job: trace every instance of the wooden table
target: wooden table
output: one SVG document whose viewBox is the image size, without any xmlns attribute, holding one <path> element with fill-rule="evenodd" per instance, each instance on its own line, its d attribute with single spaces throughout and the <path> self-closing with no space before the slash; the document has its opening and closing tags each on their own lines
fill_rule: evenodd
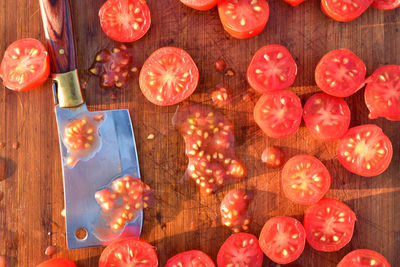
<svg viewBox="0 0 400 267">
<path fill-rule="evenodd" d="M 307 245 L 303 254 L 292 266 L 334 267 L 342 257 L 353 249 L 368 248 L 381 252 L 393 266 L 400 266 L 400 192 L 399 122 L 391 122 L 384 119 L 369 120 L 363 98 L 363 90 L 346 99 L 352 111 L 352 126 L 370 123 L 378 124 L 393 142 L 394 155 L 389 170 L 376 178 L 363 178 L 348 172 L 337 161 L 335 152 L 336 142 L 323 142 L 313 139 L 303 124 L 295 135 L 284 139 L 267 139 L 253 121 L 252 110 L 257 96 L 243 98 L 249 87 L 245 78 L 245 72 L 251 57 L 257 49 L 266 44 L 283 44 L 290 50 L 298 65 L 298 74 L 293 89 L 304 101 L 317 89 L 313 78 L 316 64 L 325 53 L 335 48 L 349 48 L 364 60 L 369 75 L 382 64 L 400 64 L 400 9 L 384 12 L 371 8 L 357 20 L 347 23 L 337 23 L 321 13 L 319 1 L 307 1 L 295 9 L 280 0 L 269 0 L 271 15 L 266 28 L 259 36 L 246 40 L 236 40 L 223 31 L 216 9 L 203 13 L 186 7 L 177 0 L 148 0 L 152 16 L 152 26 L 146 36 L 133 44 L 138 62 L 144 62 L 151 52 L 162 46 L 178 46 L 191 53 L 200 71 L 200 84 L 190 100 L 209 102 L 213 87 L 222 81 L 228 83 L 234 90 L 234 104 L 222 110 L 234 122 L 238 153 L 248 167 L 248 178 L 239 184 L 228 186 L 213 196 L 201 196 L 196 187 L 183 185 L 181 181 L 187 162 L 184 153 L 184 141 L 170 123 L 176 106 L 158 107 L 147 101 L 139 89 L 137 76 L 128 88 L 118 93 L 116 100 L 111 100 L 108 92 L 98 88 L 98 80 L 85 74 L 96 52 L 103 48 L 110 48 L 115 45 L 101 30 L 97 13 L 103 1 L 72 0 L 73 14 L 81 77 L 88 77 L 88 86 L 85 92 L 89 108 L 93 110 L 128 108 L 132 115 L 143 179 L 157 191 L 157 198 L 154 207 L 146 211 L 142 237 L 157 248 L 161 267 L 172 255 L 186 250 L 199 249 L 207 253 L 215 260 L 219 247 L 231 233 L 219 223 L 219 204 L 225 193 L 232 188 L 257 188 L 257 193 L 251 207 L 254 218 L 250 232 L 258 235 L 265 221 L 272 216 L 287 215 L 302 219 L 305 207 L 293 204 L 281 194 L 279 182 L 279 171 L 267 169 L 260 160 L 262 150 L 268 145 L 280 145 L 289 156 L 304 153 L 315 155 L 325 163 L 332 175 L 332 186 L 327 196 L 344 201 L 354 210 L 358 218 L 353 239 L 344 249 L 334 253 L 317 252 Z M 49 258 L 43 254 L 47 246 L 56 245 L 58 249 L 56 256 L 72 259 L 81 267 L 97 266 L 101 248 L 66 250 L 64 219 L 60 214 L 63 207 L 63 189 L 57 134 L 50 80 L 39 89 L 26 93 L 16 93 L 1 87 L 0 94 L 0 142 L 7 144 L 0 152 L 0 156 L 6 158 L 9 164 L 8 178 L 0 182 L 0 241 L 0 254 L 9 257 L 12 266 L 29 267 Z M 2 0 L 0 4 L 0 56 L 11 42 L 24 37 L 32 37 L 45 42 L 38 0 Z M 214 70 L 213 63 L 222 56 L 237 75 L 232 77 L 221 75 Z M 269 259 L 265 258 L 263 266 L 276 266 Z M 11 147 L 16 141 L 21 145 L 17 151 Z M 147 140 L 147 135 L 155 134 L 154 140 Z"/>
</svg>

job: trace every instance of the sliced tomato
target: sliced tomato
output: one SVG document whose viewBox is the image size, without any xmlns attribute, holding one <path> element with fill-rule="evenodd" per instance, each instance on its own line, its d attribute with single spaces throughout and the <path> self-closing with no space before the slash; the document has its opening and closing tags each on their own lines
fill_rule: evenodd
<svg viewBox="0 0 400 267">
<path fill-rule="evenodd" d="M 380 127 L 371 124 L 369 125 L 363 125 L 351 128 L 349 130 L 339 141 L 337 152 L 339 162 L 349 171 L 362 176 L 369 177 L 378 175 L 384 172 L 388 167 L 391 161 L 393 153 L 392 143 L 389 138 L 385 135 Z"/>
<path fill-rule="evenodd" d="M 266 222 L 260 234 L 259 243 L 261 248 L 265 255 L 273 261 L 280 264 L 286 264 L 295 261 L 302 253 L 305 246 L 306 233 L 302 223 L 292 217 L 278 216 L 270 219 Z"/>
<path fill-rule="evenodd" d="M 280 168 L 285 162 L 285 154 L 283 150 L 278 147 L 272 146 L 273 147 L 268 147 L 263 151 L 261 159 L 268 167 L 273 168 Z"/>
<path fill-rule="evenodd" d="M 297 66 L 289 51 L 283 45 L 269 45 L 261 48 L 255 53 L 251 61 L 247 70 L 247 79 L 250 86 L 257 91 L 261 93 L 288 88 L 293 84 L 297 73 Z"/>
<path fill-rule="evenodd" d="M 103 251 L 99 260 L 99 267 L 125 266 L 150 267 L 158 267 L 158 258 L 156 253 L 154 247 L 145 241 L 140 239 L 134 239 L 128 239 L 120 241 L 115 242 L 107 246 Z"/>
<path fill-rule="evenodd" d="M 20 91 L 28 91 L 36 88 L 45 82 L 50 73 L 49 55 L 42 43 L 35 39 L 27 38 L 13 42 L 6 50 L 0 66 L 0 77 L 3 81 L 4 86 L 11 90 Z"/>
<path fill-rule="evenodd" d="M 297 6 L 306 0 L 284 0 L 284 1 L 293 6 Z"/>
<path fill-rule="evenodd" d="M 216 6 L 218 1 L 219 0 L 179 0 L 185 5 L 194 9 L 201 10 L 201 11 L 208 10 Z"/>
<path fill-rule="evenodd" d="M 387 65 L 379 68 L 367 79 L 367 85 L 365 91 L 365 101 L 367 106 L 370 111 L 369 118 L 373 119 L 378 117 L 399 118 L 400 116 L 400 65 Z"/>
<path fill-rule="evenodd" d="M 295 94 L 288 90 L 278 90 L 280 91 L 270 92 L 262 95 L 254 107 L 254 120 L 267 136 L 275 138 L 281 138 L 289 136 L 295 133 L 298 129 L 300 125 L 302 116 L 302 106 L 299 97 Z"/>
<path fill-rule="evenodd" d="M 149 101 L 157 105 L 164 106 L 172 105 L 180 102 L 189 97 L 195 90 L 197 86 L 199 78 L 199 72 L 195 63 L 189 54 L 182 49 L 174 47 L 164 47 L 153 52 L 145 62 L 141 70 L 139 78 L 139 84 L 142 92 Z"/>
<path fill-rule="evenodd" d="M 177 266 L 188 267 L 215 267 L 214 263 L 208 255 L 201 251 L 197 250 L 190 250 L 192 251 L 188 251 L 180 253 L 174 256 L 168 260 L 165 266 L 166 267 L 173 267 Z"/>
<path fill-rule="evenodd" d="M 281 178 L 283 191 L 286 197 L 297 204 L 308 205 L 317 203 L 327 192 L 329 190 L 331 182 L 331 177 L 329 172 L 323 163 L 313 156 L 307 155 L 297 155 L 288 160 L 283 169 Z"/>
<path fill-rule="evenodd" d="M 257 35 L 264 29 L 269 17 L 269 7 L 268 3 L 264 0 L 218 0 L 218 10 L 221 21 L 225 30 L 231 35 L 236 38 L 243 39 L 252 37 Z"/>
<path fill-rule="evenodd" d="M 372 4 L 373 7 L 382 10 L 391 10 L 399 7 L 400 5 L 400 0 L 374 0 Z"/>
<path fill-rule="evenodd" d="M 61 258 L 56 258 L 43 262 L 36 266 L 37 267 L 76 267 L 75 263 L 71 261 Z"/>
<path fill-rule="evenodd" d="M 145 0 L 107 0 L 99 10 L 99 14 L 101 26 L 105 34 L 112 39 L 121 42 L 132 42 L 141 38 L 146 34 L 150 27 L 151 21 L 150 11 Z"/>
<path fill-rule="evenodd" d="M 221 247 L 218 253 L 217 259 L 217 263 L 218 267 L 226 267 L 230 266 L 237 267 L 261 267 L 263 260 L 263 253 L 259 245 L 258 239 L 254 235 L 246 233 L 238 233 L 230 236 L 224 243 Z"/>
<path fill-rule="evenodd" d="M 350 110 L 345 100 L 323 93 L 317 93 L 310 97 L 304 105 L 304 109 L 303 116 L 306 126 L 315 137 L 325 141 L 329 141 L 337 139 L 343 136 L 348 129 L 351 117 Z"/>
<path fill-rule="evenodd" d="M 234 232 L 238 232 L 242 230 L 247 231 L 249 227 L 248 226 L 251 220 L 250 214 L 248 212 L 248 208 L 253 196 L 252 192 L 247 192 L 242 189 L 233 189 L 226 194 L 223 199 L 221 203 L 220 209 L 222 225 L 226 226 L 232 229 Z"/>
<path fill-rule="evenodd" d="M 358 249 L 349 253 L 338 263 L 337 267 L 390 267 L 390 265 L 384 256 L 377 252 L 372 250 L 364 249 Z"/>
<path fill-rule="evenodd" d="M 349 243 L 353 235 L 354 227 L 356 219 L 355 213 L 345 204 L 337 200 L 325 198 L 321 200 L 317 203 L 311 206 L 306 210 L 304 220 L 304 225 L 307 237 L 307 241 L 310 245 L 310 246 L 319 251 L 331 252 L 339 250 Z"/>
<path fill-rule="evenodd" d="M 345 22 L 353 20 L 360 16 L 360 15 L 366 11 L 368 7 L 372 4 L 373 0 L 321 0 L 321 7 L 324 13 L 328 16 L 337 21 Z"/>
<path fill-rule="evenodd" d="M 317 84 L 321 90 L 330 95 L 340 97 L 346 97 L 351 95 L 363 87 L 365 82 L 366 68 L 364 62 L 348 49 L 339 49 L 331 51 L 322 57 L 317 66 L 315 72 L 315 79 Z"/>
</svg>

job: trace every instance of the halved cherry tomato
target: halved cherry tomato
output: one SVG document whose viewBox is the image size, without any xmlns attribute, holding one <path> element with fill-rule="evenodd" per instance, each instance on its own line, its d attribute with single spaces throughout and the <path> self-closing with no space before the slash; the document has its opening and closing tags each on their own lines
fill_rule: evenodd
<svg viewBox="0 0 400 267">
<path fill-rule="evenodd" d="M 37 267 L 76 267 L 75 263 L 71 261 L 65 259 L 59 258 L 56 258 L 43 262 L 36 266 Z"/>
<path fill-rule="evenodd" d="M 304 220 L 304 227 L 306 231 L 307 241 L 310 245 L 310 246 L 319 251 L 331 252 L 339 250 L 349 243 L 353 235 L 355 220 L 356 222 L 356 214 L 345 204 L 337 200 L 325 198 L 321 200 L 317 203 L 311 206 L 306 210 Z"/>
<path fill-rule="evenodd" d="M 272 146 L 270 147 L 268 147 L 263 151 L 261 159 L 268 167 L 273 168 L 280 168 L 285 162 L 285 154 L 283 150 L 278 147 Z"/>
<path fill-rule="evenodd" d="M 50 73 L 49 55 L 42 43 L 35 39 L 27 38 L 13 42 L 6 50 L 0 66 L 0 78 L 2 78 L 4 86 L 11 90 L 20 91 L 28 91 L 36 88 L 45 82 Z"/>
<path fill-rule="evenodd" d="M 252 192 L 247 192 L 242 189 L 231 189 L 224 197 L 221 203 L 220 209 L 222 225 L 226 226 L 232 229 L 236 233 L 242 230 L 246 231 L 250 228 L 248 226 L 251 220 L 251 217 L 248 212 L 248 208 L 253 196 Z"/>
<path fill-rule="evenodd" d="M 255 53 L 251 61 L 247 70 L 247 79 L 250 86 L 258 92 L 263 93 L 275 90 L 285 89 L 291 86 L 295 79 L 297 72 L 297 67 L 295 62 L 289 51 L 283 45 L 269 45 L 261 48 Z"/>
<path fill-rule="evenodd" d="M 209 256 L 203 252 L 198 250 L 190 250 L 192 251 L 188 251 L 180 253 L 174 256 L 168 260 L 165 266 L 166 267 L 173 267 L 177 266 L 188 267 L 215 267 L 215 265 Z"/>
<path fill-rule="evenodd" d="M 363 87 L 365 82 L 366 68 L 364 62 L 348 49 L 339 49 L 331 51 L 322 57 L 317 66 L 315 72 L 315 79 L 317 84 L 321 90 L 330 95 L 341 97 L 346 97 L 351 95 Z"/>
<path fill-rule="evenodd" d="M 327 192 L 329 190 L 331 182 L 331 177 L 329 172 L 323 163 L 313 156 L 307 155 L 296 155 L 287 161 L 282 171 L 281 179 L 283 191 L 286 197 L 297 204 L 308 205 L 317 203 Z"/>
<path fill-rule="evenodd" d="M 382 10 L 391 10 L 400 7 L 400 0 L 374 0 L 372 4 L 373 7 Z"/>
<path fill-rule="evenodd" d="M 324 13 L 328 16 L 337 21 L 345 22 L 350 21 L 355 19 L 365 12 L 368 7 L 372 4 L 373 0 L 321 0 L 321 7 Z"/>
<path fill-rule="evenodd" d="M 368 266 L 375 267 L 390 267 L 390 265 L 384 256 L 377 252 L 372 250 L 364 249 L 358 249 L 349 253 L 338 263 L 337 267 L 370 267 Z"/>
<path fill-rule="evenodd" d="M 306 0 L 283 0 L 293 6 L 297 6 Z"/>
<path fill-rule="evenodd" d="M 267 136 L 275 138 L 281 138 L 289 136 L 295 133 L 298 129 L 300 125 L 302 116 L 302 106 L 299 97 L 295 94 L 288 90 L 278 90 L 280 91 L 270 92 L 262 95 L 254 107 L 254 120 Z"/>
<path fill-rule="evenodd" d="M 217 259 L 217 263 L 218 267 L 226 267 L 230 266 L 237 267 L 244 267 L 248 266 L 255 267 L 261 267 L 263 260 L 263 253 L 259 245 L 258 239 L 254 235 L 246 233 L 238 233 L 230 236 L 224 243 L 221 247 L 218 253 Z"/>
<path fill-rule="evenodd" d="M 304 105 L 304 109 L 303 116 L 306 126 L 315 137 L 325 141 L 329 141 L 337 139 L 343 136 L 348 129 L 351 117 L 350 110 L 345 100 L 323 93 L 317 93 L 310 97 Z"/>
<path fill-rule="evenodd" d="M 208 10 L 216 6 L 218 0 L 179 0 L 185 5 L 194 9 L 201 10 L 201 11 Z"/>
<path fill-rule="evenodd" d="M 302 253 L 305 246 L 306 233 L 302 223 L 292 217 L 279 216 L 271 218 L 267 221 L 262 229 L 259 240 L 260 246 L 265 255 L 273 261 L 280 264 L 286 264 L 295 261 Z"/>
<path fill-rule="evenodd" d="M 269 7 L 268 3 L 264 0 L 218 0 L 218 10 L 221 21 L 225 30 L 231 35 L 236 38 L 243 39 L 252 37 L 257 35 L 264 29 L 269 17 Z"/>
<path fill-rule="evenodd" d="M 378 175 L 384 172 L 388 167 L 391 161 L 393 153 L 392 143 L 389 138 L 385 135 L 380 127 L 371 124 L 369 125 L 363 125 L 351 128 L 349 130 L 339 141 L 337 152 L 339 162 L 349 171 L 362 176 L 369 177 Z"/>
<path fill-rule="evenodd" d="M 105 34 L 112 39 L 121 42 L 132 42 L 137 40 L 144 36 L 150 28 L 151 20 L 150 11 L 145 0 L 108 0 L 103 5 L 99 11 L 99 14 L 101 26 Z"/>
<path fill-rule="evenodd" d="M 400 65 L 387 65 L 381 67 L 374 71 L 371 77 L 367 78 L 367 85 L 365 91 L 365 101 L 367 106 L 370 111 L 369 118 L 373 119 L 379 117 L 386 117 L 394 119 L 400 120 Z"/>
<path fill-rule="evenodd" d="M 182 49 L 174 47 L 164 47 L 153 52 L 145 62 L 141 70 L 139 78 L 139 84 L 142 92 L 149 101 L 157 105 L 164 106 L 172 105 L 180 102 L 187 98 L 193 93 L 197 86 L 199 78 L 199 72 L 195 63 L 189 54 Z"/>
<path fill-rule="evenodd" d="M 158 266 L 158 258 L 153 246 L 152 246 L 143 240 L 139 239 L 125 239 L 127 240 L 118 241 L 111 244 L 106 247 L 103 251 L 100 258 L 99 263 L 99 267 L 126 266 L 156 267 Z"/>
</svg>

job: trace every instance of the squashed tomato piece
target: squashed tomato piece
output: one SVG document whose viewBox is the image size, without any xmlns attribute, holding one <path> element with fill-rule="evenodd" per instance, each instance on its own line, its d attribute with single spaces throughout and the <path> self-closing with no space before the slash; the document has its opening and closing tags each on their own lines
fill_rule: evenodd
<svg viewBox="0 0 400 267">
<path fill-rule="evenodd" d="M 103 5 L 99 11 L 99 14 L 101 26 L 105 34 L 112 39 L 121 42 L 132 42 L 137 40 L 144 36 L 150 28 L 151 20 L 150 11 L 145 0 L 108 0 Z"/>
<path fill-rule="evenodd" d="M 261 267 L 263 260 L 263 253 L 259 245 L 258 239 L 254 235 L 246 233 L 238 233 L 230 236 L 224 243 L 221 247 L 218 253 L 217 259 L 217 263 L 218 267 L 226 267 L 230 266 L 237 267 L 244 267 L 248 266 L 255 267 Z"/>
<path fill-rule="evenodd" d="M 293 6 L 297 6 L 306 0 L 284 0 L 284 1 Z"/>
<path fill-rule="evenodd" d="M 400 117 L 400 65 L 387 65 L 379 68 L 367 79 L 367 85 L 365 91 L 365 101 L 368 108 L 370 112 L 369 118 L 373 119 L 379 117 L 398 118 Z"/>
<path fill-rule="evenodd" d="M 190 267 L 215 267 L 214 263 L 208 255 L 201 251 L 197 250 L 190 250 L 192 251 L 188 251 L 180 253 L 174 256 L 168 260 L 165 266 L 166 267 L 173 267 L 177 266 Z"/>
<path fill-rule="evenodd" d="M 246 176 L 246 167 L 235 154 L 234 147 L 234 139 L 233 124 L 220 113 L 208 106 L 202 105 L 195 104 L 191 105 L 179 107 L 173 118 L 173 124 L 184 137 L 186 145 L 186 154 L 189 158 L 188 169 L 184 175 L 196 182 L 200 187 L 202 192 L 211 193 L 217 190 L 227 183 L 240 180 Z"/>
<path fill-rule="evenodd" d="M 0 66 L 0 77 L 3 81 L 4 86 L 11 90 L 20 91 L 28 91 L 38 87 L 46 81 L 50 73 L 49 55 L 42 43 L 35 39 L 27 38 L 13 42 L 6 50 Z"/>
<path fill-rule="evenodd" d="M 315 72 L 315 77 L 316 83 L 322 91 L 330 95 L 340 97 L 346 97 L 351 95 L 363 87 L 365 82 L 366 68 L 364 62 L 348 49 L 338 49 L 336 50 L 332 50 L 322 57 L 317 66 Z"/>
<path fill-rule="evenodd" d="M 313 156 L 307 155 L 297 155 L 288 160 L 283 169 L 281 177 L 283 191 L 286 197 L 297 204 L 308 205 L 317 203 L 327 192 L 329 190 L 331 182 L 331 177 L 329 172 L 323 163 Z"/>
<path fill-rule="evenodd" d="M 352 251 L 345 256 L 338 264 L 337 267 L 390 267 L 390 265 L 384 256 L 377 252 L 372 250 L 366 249 L 358 249 L 353 251 Z"/>
<path fill-rule="evenodd" d="M 185 5 L 194 9 L 201 10 L 201 11 L 208 10 L 216 6 L 218 1 L 219 0 L 179 0 Z"/>
<path fill-rule="evenodd" d="M 247 79 L 250 86 L 257 91 L 261 93 L 288 88 L 293 84 L 297 73 L 297 66 L 289 51 L 283 45 L 269 45 L 261 48 L 255 53 L 251 61 L 247 70 Z"/>
<path fill-rule="evenodd" d="M 307 101 L 304 106 L 303 116 L 306 126 L 313 135 L 317 138 L 325 141 L 329 141 L 337 139 L 343 136 L 348 129 L 351 117 L 350 110 L 346 102 L 341 98 L 336 97 L 323 93 L 317 93 L 310 97 Z"/>
<path fill-rule="evenodd" d="M 231 35 L 236 38 L 243 39 L 252 37 L 257 35 L 264 29 L 269 17 L 269 7 L 268 3 L 264 0 L 218 0 L 218 10 L 221 21 L 225 30 Z"/>
<path fill-rule="evenodd" d="M 221 203 L 220 209 L 221 217 L 221 221 L 223 225 L 228 227 L 232 229 L 236 233 L 242 230 L 247 231 L 249 227 L 248 226 L 251 220 L 250 214 L 248 212 L 248 208 L 253 196 L 251 192 L 247 192 L 242 189 L 233 189 L 226 194 Z"/>
<path fill-rule="evenodd" d="M 372 4 L 373 7 L 382 10 L 391 10 L 399 7 L 400 5 L 400 0 L 374 0 Z"/>
<path fill-rule="evenodd" d="M 345 204 L 337 200 L 325 198 L 321 200 L 317 203 L 311 206 L 306 210 L 304 220 L 304 227 L 306 231 L 307 241 L 310 245 L 310 246 L 319 251 L 331 252 L 339 250 L 349 243 L 353 235 L 354 227 L 356 219 L 355 213 Z"/>
<path fill-rule="evenodd" d="M 373 0 L 321 0 L 321 7 L 324 13 L 328 16 L 337 21 L 345 22 L 353 20 L 357 18 L 366 11 L 368 7 L 372 4 Z"/>
<path fill-rule="evenodd" d="M 222 84 L 218 84 L 212 93 L 211 98 L 214 104 L 218 107 L 222 107 L 228 105 L 232 102 L 232 91 L 230 87 L 227 84 L 221 83 Z"/>
<path fill-rule="evenodd" d="M 300 125 L 302 116 L 302 108 L 300 99 L 297 95 L 288 90 L 280 90 L 278 91 L 266 93 L 260 97 L 254 108 L 254 120 L 267 136 L 275 138 L 281 138 L 289 136 L 295 133 L 298 129 Z"/>
<path fill-rule="evenodd" d="M 154 104 L 164 106 L 172 105 L 182 101 L 189 97 L 195 90 L 197 86 L 199 78 L 199 72 L 195 63 L 189 54 L 182 49 L 173 47 L 164 47 L 153 52 L 145 62 L 141 70 L 139 78 L 139 84 L 142 92 L 147 99 Z"/>
<path fill-rule="evenodd" d="M 302 253 L 304 249 L 306 236 L 305 230 L 301 222 L 291 217 L 280 216 L 271 218 L 267 221 L 261 231 L 259 241 L 260 246 L 265 255 L 274 262 L 281 264 L 286 264 L 295 261 Z"/>
<path fill-rule="evenodd" d="M 40 264 L 35 267 L 76 267 L 75 263 L 71 261 L 65 259 L 59 258 L 55 258 L 50 260 L 40 263 L 42 264 Z"/>
<path fill-rule="evenodd" d="M 338 158 L 339 162 L 349 171 L 362 176 L 369 177 L 378 175 L 384 172 L 388 167 L 391 161 L 393 153 L 392 143 L 389 138 L 385 135 L 380 127 L 372 124 L 368 125 L 363 125 L 351 128 L 349 130 L 340 140 L 337 148 Z"/>
<path fill-rule="evenodd" d="M 140 239 L 125 239 L 127 240 L 118 241 L 111 244 L 106 247 L 103 251 L 100 257 L 99 263 L 99 267 L 125 266 L 146 267 L 158 267 L 158 259 L 157 255 L 153 246 L 149 244 L 145 241 Z"/>
<path fill-rule="evenodd" d="M 277 147 L 273 146 L 272 147 L 268 147 L 263 151 L 262 156 L 262 160 L 268 167 L 273 168 L 280 168 L 285 162 L 285 154 L 283 150 Z"/>
</svg>

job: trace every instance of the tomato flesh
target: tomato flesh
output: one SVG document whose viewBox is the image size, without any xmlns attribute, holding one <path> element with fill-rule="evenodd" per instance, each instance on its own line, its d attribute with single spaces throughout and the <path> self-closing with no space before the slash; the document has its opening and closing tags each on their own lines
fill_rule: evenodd
<svg viewBox="0 0 400 267">
<path fill-rule="evenodd" d="M 59 258 L 56 258 L 43 262 L 36 266 L 37 267 L 76 267 L 75 263 L 71 261 L 65 259 Z"/>
<path fill-rule="evenodd" d="M 48 52 L 42 44 L 38 40 L 27 38 L 13 42 L 6 50 L 0 66 L 0 77 L 3 81 L 4 86 L 15 91 L 28 91 L 36 88 L 45 82 L 50 73 L 50 65 Z"/>
<path fill-rule="evenodd" d="M 343 136 L 348 129 L 351 117 L 350 110 L 346 102 L 341 98 L 336 97 L 323 93 L 317 93 L 310 97 L 307 101 L 304 106 L 303 116 L 306 126 L 312 134 L 317 138 L 325 141 L 329 141 L 337 139 Z"/>
<path fill-rule="evenodd" d="M 366 69 L 365 65 L 361 59 L 357 57 L 354 53 L 347 49 L 338 49 L 331 51 L 325 55 L 323 57 L 319 62 L 316 68 L 315 75 L 315 79 L 317 84 L 321 90 L 330 95 L 340 97 L 346 97 L 353 94 L 364 86 L 365 81 Z"/>
<path fill-rule="evenodd" d="M 150 11 L 145 0 L 107 0 L 99 10 L 99 14 L 101 26 L 105 34 L 112 39 L 121 42 L 132 42 L 141 38 L 146 34 L 150 27 L 151 21 Z"/>
<path fill-rule="evenodd" d="M 297 6 L 306 0 L 284 0 L 284 1 L 293 6 Z"/>
<path fill-rule="evenodd" d="M 172 105 L 180 102 L 189 97 L 195 90 L 197 86 L 199 78 L 199 72 L 195 63 L 188 53 L 182 49 L 173 47 L 164 47 L 153 52 L 145 62 L 141 70 L 139 78 L 139 84 L 142 92 L 147 99 L 154 104 L 162 106 Z"/>
<path fill-rule="evenodd" d="M 229 266 L 244 267 L 248 266 L 257 267 L 261 267 L 263 260 L 263 253 L 259 245 L 257 238 L 253 235 L 246 233 L 238 233 L 230 236 L 224 243 L 221 247 L 218 253 L 217 259 L 217 263 L 218 267 L 225 267 Z"/>
<path fill-rule="evenodd" d="M 264 93 L 276 90 L 285 89 L 291 86 L 294 82 L 297 72 L 297 66 L 289 51 L 284 46 L 278 45 L 269 45 L 261 48 L 256 52 L 251 61 L 247 70 L 247 79 L 250 86 L 257 91 L 261 93 Z"/>
<path fill-rule="evenodd" d="M 391 10 L 399 7 L 400 5 L 400 0 L 374 0 L 372 4 L 373 7 L 382 10 Z"/>
<path fill-rule="evenodd" d="M 180 0 L 182 3 L 194 9 L 201 10 L 201 11 L 208 10 L 216 6 L 218 1 L 219 0 Z"/>
<path fill-rule="evenodd" d="M 377 252 L 372 250 L 364 249 L 358 249 L 349 253 L 338 263 L 337 267 L 390 267 L 390 265 L 384 256 Z"/>
<path fill-rule="evenodd" d="M 247 231 L 251 219 L 248 209 L 250 202 L 253 198 L 252 193 L 249 193 L 242 189 L 233 189 L 226 194 L 221 203 L 220 209 L 222 225 L 226 226 L 230 228 L 235 232 L 238 232 L 242 230 Z"/>
<path fill-rule="evenodd" d="M 321 200 L 317 203 L 311 206 L 306 210 L 303 224 L 306 231 L 307 241 L 310 245 L 310 246 L 319 251 L 331 252 L 339 250 L 349 243 L 353 235 L 356 216 L 354 212 L 345 204 L 337 200 L 325 198 Z"/>
<path fill-rule="evenodd" d="M 265 255 L 273 261 L 280 264 L 286 264 L 295 261 L 303 252 L 305 245 L 306 234 L 303 225 L 297 220 L 290 217 L 279 216 L 271 218 L 267 221 L 261 231 L 259 240 L 260 246 Z"/>
<path fill-rule="evenodd" d="M 225 30 L 231 35 L 236 38 L 243 39 L 252 37 L 257 35 L 264 29 L 269 17 L 269 7 L 268 3 L 264 0 L 218 0 L 218 10 L 221 21 Z"/>
<path fill-rule="evenodd" d="M 302 116 L 302 108 L 300 100 L 298 96 L 290 91 L 286 90 L 278 90 L 280 91 L 270 92 L 262 95 L 254 107 L 254 120 L 267 136 L 275 138 L 281 138 L 289 136 L 295 133 L 298 129 L 300 125 Z"/>
<path fill-rule="evenodd" d="M 268 167 L 273 168 L 280 168 L 285 162 L 285 154 L 283 150 L 277 147 L 271 146 L 273 147 L 268 147 L 263 151 L 261 159 Z"/>
<path fill-rule="evenodd" d="M 198 250 L 190 250 L 192 251 L 188 251 L 180 253 L 174 256 L 168 260 L 165 266 L 166 267 L 173 267 L 177 266 L 190 267 L 215 267 L 215 265 L 209 256 L 203 252 Z"/>
<path fill-rule="evenodd" d="M 324 13 L 328 16 L 337 21 L 345 22 L 353 20 L 359 17 L 363 13 L 365 12 L 368 7 L 372 4 L 373 0 L 321 0 L 321 7 Z"/>
<path fill-rule="evenodd" d="M 365 101 L 368 108 L 370 112 L 369 116 L 370 120 L 378 117 L 385 117 L 394 119 L 399 120 L 400 114 L 400 66 L 396 65 L 388 65 L 378 68 L 367 80 L 367 85 L 365 91 Z"/>
</svg>

